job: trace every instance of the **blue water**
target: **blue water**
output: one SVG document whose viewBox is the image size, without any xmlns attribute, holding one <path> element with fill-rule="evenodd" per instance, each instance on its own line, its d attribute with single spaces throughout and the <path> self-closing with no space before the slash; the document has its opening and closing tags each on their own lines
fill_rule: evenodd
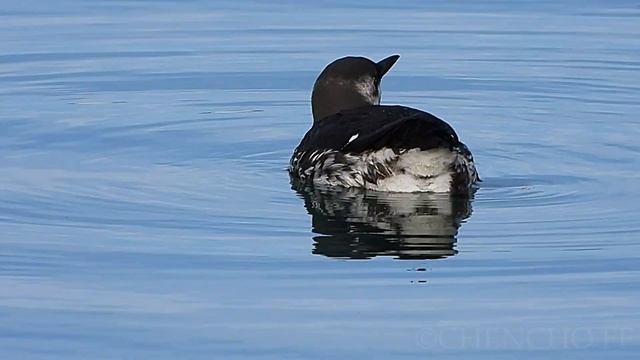
<svg viewBox="0 0 640 360">
<path fill-rule="evenodd" d="M 344 2 L 128 1 L 4 1 L 0 8 L 0 359 L 422 359 L 426 358 L 485 359 L 632 359 L 640 353 L 640 42 L 640 4 L 636 1 L 528 1 Z M 448 120 L 473 152 L 484 183 L 470 202 L 417 194 L 381 194 L 323 190 L 301 193 L 292 190 L 285 170 L 290 154 L 311 123 L 309 93 L 316 75 L 331 60 L 351 53 L 378 59 L 397 53 L 402 57 L 383 81 L 383 103 L 419 107 Z"/>
</svg>

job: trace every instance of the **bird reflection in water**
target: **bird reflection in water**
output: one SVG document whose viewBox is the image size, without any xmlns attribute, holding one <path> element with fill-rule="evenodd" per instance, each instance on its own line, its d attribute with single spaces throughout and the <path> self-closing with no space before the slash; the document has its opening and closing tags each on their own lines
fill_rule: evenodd
<svg viewBox="0 0 640 360">
<path fill-rule="evenodd" d="M 397 193 L 366 191 L 354 188 L 333 188 L 305 187 L 294 183 L 292 187 L 303 197 L 306 209 L 312 217 L 312 231 L 317 235 L 313 237 L 314 242 L 313 253 L 330 257 L 358 259 L 368 259 L 377 256 L 393 256 L 399 259 L 437 259 L 452 256 L 457 253 L 455 247 L 458 230 L 461 225 L 472 213 L 471 205 L 472 197 L 455 197 L 448 194 L 418 193 Z"/>
</svg>

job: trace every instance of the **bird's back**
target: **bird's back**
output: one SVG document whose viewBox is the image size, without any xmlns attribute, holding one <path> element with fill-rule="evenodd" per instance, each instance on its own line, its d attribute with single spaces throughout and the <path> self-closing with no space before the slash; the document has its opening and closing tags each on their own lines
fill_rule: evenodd
<svg viewBox="0 0 640 360">
<path fill-rule="evenodd" d="M 292 176 L 305 183 L 363 187 L 376 190 L 397 191 L 412 191 L 457 192 L 467 191 L 477 179 L 472 157 L 465 145 L 460 142 L 453 128 L 444 121 L 426 112 L 403 106 L 367 106 L 334 114 L 317 121 L 304 137 L 292 156 L 289 169 Z"/>
</svg>

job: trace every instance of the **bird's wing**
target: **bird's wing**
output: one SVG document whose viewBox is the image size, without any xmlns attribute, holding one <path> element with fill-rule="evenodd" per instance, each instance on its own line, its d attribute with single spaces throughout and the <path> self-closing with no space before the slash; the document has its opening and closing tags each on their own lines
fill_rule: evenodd
<svg viewBox="0 0 640 360">
<path fill-rule="evenodd" d="M 339 150 L 346 153 L 359 153 L 369 150 L 376 150 L 384 148 L 399 149 L 409 149 L 418 148 L 422 150 L 437 148 L 452 148 L 460 143 L 454 130 L 444 121 L 426 112 L 402 106 L 372 106 L 338 113 L 325 118 L 313 126 L 306 135 L 299 146 L 299 150 L 320 149 L 330 149 Z"/>
</svg>

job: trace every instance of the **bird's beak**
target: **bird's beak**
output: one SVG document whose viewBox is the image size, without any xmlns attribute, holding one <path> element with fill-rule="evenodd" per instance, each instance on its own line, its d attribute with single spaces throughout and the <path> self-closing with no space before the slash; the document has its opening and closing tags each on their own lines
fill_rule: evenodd
<svg viewBox="0 0 640 360">
<path fill-rule="evenodd" d="M 380 78 L 385 75 L 396 62 L 399 58 L 401 56 L 397 55 L 392 55 L 380 61 L 376 64 L 376 66 L 378 70 L 378 74 Z"/>
</svg>

